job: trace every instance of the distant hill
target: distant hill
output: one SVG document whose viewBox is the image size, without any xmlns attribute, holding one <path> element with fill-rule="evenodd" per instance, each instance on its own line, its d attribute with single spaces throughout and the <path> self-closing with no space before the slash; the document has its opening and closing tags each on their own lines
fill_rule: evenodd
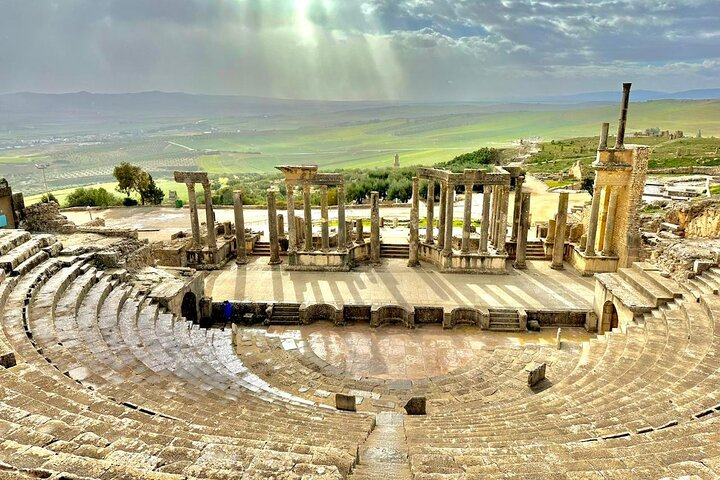
<svg viewBox="0 0 720 480">
<path fill-rule="evenodd" d="M 720 99 L 720 88 L 714 89 L 697 89 L 678 92 L 666 92 L 647 90 L 631 90 L 631 101 L 672 100 L 691 100 Z M 562 96 L 548 96 L 525 99 L 528 101 L 535 101 L 545 103 L 575 103 L 598 102 L 619 102 L 621 95 L 621 91 L 602 91 L 600 92 L 591 92 Z"/>
</svg>

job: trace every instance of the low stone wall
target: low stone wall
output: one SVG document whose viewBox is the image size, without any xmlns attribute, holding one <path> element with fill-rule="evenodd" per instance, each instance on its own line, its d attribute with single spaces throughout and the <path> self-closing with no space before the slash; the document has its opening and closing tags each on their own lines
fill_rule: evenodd
<svg viewBox="0 0 720 480">
<path fill-rule="evenodd" d="M 443 255 L 441 250 L 435 246 L 420 243 L 418 252 L 420 260 L 426 261 L 431 263 L 438 267 L 442 272 L 451 273 L 476 273 L 507 274 L 508 271 L 506 267 L 508 255 L 486 254 L 478 254 L 477 252 L 465 254 L 460 254 L 454 251 L 452 256 L 447 257 Z"/>
<path fill-rule="evenodd" d="M 528 321 L 534 320 L 538 322 L 541 327 L 585 327 L 588 312 L 577 310 L 526 310 Z"/>
<path fill-rule="evenodd" d="M 25 227 L 28 231 L 37 232 L 71 234 L 77 230 L 77 226 L 60 213 L 59 204 L 52 202 L 42 202 L 31 205 L 25 208 L 24 214 L 26 223 Z"/>
</svg>

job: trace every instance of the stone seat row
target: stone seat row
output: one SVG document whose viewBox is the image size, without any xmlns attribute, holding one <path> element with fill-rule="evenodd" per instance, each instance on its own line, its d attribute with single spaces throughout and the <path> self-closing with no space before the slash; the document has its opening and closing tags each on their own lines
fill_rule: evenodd
<svg viewBox="0 0 720 480">
<path fill-rule="evenodd" d="M 577 352 L 535 345 L 520 347 L 494 347 L 480 358 L 473 358 L 463 366 L 446 374 L 412 380 L 400 379 L 387 379 L 346 372 L 342 367 L 330 364 L 316 355 L 306 340 L 302 338 L 293 338 L 294 332 L 287 334 L 273 334 L 262 328 L 247 328 L 233 325 L 237 352 L 247 366 L 266 381 L 292 391 L 296 394 L 320 403 L 334 404 L 334 398 L 330 393 L 343 393 L 358 396 L 358 410 L 371 411 L 392 409 L 401 410 L 406 401 L 413 396 L 427 396 L 430 411 L 452 403 L 495 402 L 518 396 L 528 396 L 534 394 L 527 386 L 527 366 L 545 362 L 548 366 L 548 376 L 559 379 L 573 368 L 578 359 Z"/>
<path fill-rule="evenodd" d="M 20 276 L 4 278 L 0 284 L 0 298 L 3 308 L 0 341 L 17 355 L 17 366 L 1 370 L 0 420 L 8 429 L 0 447 L 1 473 L 22 468 L 69 471 L 95 478 L 150 478 L 161 473 L 234 478 L 242 471 L 247 478 L 263 478 L 285 470 L 288 479 L 324 471 L 328 478 L 341 478 L 354 463 L 357 448 L 372 426 L 372 419 L 357 415 L 350 416 L 316 408 L 279 391 L 265 392 L 265 401 L 258 398 L 262 389 L 239 383 L 229 370 L 214 392 L 206 386 L 218 377 L 220 359 L 232 352 L 228 333 L 216 336 L 187 327 L 188 323 L 159 311 L 156 306 L 136 301 L 118 281 L 102 273 L 81 259 L 76 262 L 52 258 Z M 122 340 L 137 340 L 138 324 L 147 328 L 142 330 L 143 342 L 153 331 L 147 329 L 153 325 L 173 338 L 162 337 L 166 347 L 175 347 L 174 335 L 185 333 L 186 349 L 179 365 L 193 360 L 196 367 L 214 364 L 212 369 L 196 370 L 192 378 L 177 377 L 172 370 L 153 370 L 148 356 L 126 357 L 125 371 L 107 367 L 104 378 L 96 370 L 98 364 L 96 356 L 83 356 L 100 347 L 99 340 L 86 344 L 89 331 L 98 331 L 99 319 L 117 318 L 123 311 L 130 312 L 136 311 L 108 336 L 124 353 L 133 352 Z M 77 432 L 106 436 L 101 453 L 93 452 L 77 437 Z M 58 428 L 66 437 L 28 437 L 28 425 Z M 138 368 L 132 374 L 144 373 L 144 382 L 130 382 L 128 364 Z M 236 390 L 233 403 L 219 393 L 230 384 Z M 177 404 L 176 415 L 158 413 L 171 400 Z M 121 443 L 146 439 L 136 453 Z M 98 381 L 107 394 L 94 385 L 80 385 L 85 375 Z M 155 355 L 178 356 L 180 352 L 155 350 Z M 159 452 L 175 443 L 179 452 Z M 142 407 L 153 399 L 157 412 Z M 105 306 L 105 299 L 116 299 L 115 305 Z M 129 464 L 142 466 L 133 471 Z M 150 345 L 163 346 L 159 340 Z M 131 396 L 137 403 L 124 400 Z"/>
</svg>

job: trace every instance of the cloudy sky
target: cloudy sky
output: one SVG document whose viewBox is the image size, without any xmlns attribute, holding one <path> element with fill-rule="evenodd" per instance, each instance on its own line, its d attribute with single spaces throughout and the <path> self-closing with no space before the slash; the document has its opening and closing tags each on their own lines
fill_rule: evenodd
<svg viewBox="0 0 720 480">
<path fill-rule="evenodd" d="M 85 90 L 95 92 L 122 92 L 156 90 L 316 99 L 474 100 L 619 89 L 621 81 L 633 81 L 634 88 L 671 91 L 720 86 L 720 0 L 599 0 L 595 1 L 373 0 L 0 0 L 0 92 L 30 91 L 61 92 Z"/>
</svg>

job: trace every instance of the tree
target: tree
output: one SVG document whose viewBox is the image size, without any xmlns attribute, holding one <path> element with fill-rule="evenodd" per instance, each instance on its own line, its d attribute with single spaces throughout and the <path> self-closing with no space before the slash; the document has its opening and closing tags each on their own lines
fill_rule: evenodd
<svg viewBox="0 0 720 480">
<path fill-rule="evenodd" d="M 147 174 L 148 180 L 147 185 L 141 188 L 139 192 L 141 197 L 142 204 L 144 205 L 147 200 L 153 205 L 157 205 L 161 204 L 164 198 L 164 192 L 156 184 L 153 179 L 151 175 Z"/>
<path fill-rule="evenodd" d="M 146 200 L 153 198 L 155 200 L 160 197 L 160 203 L 164 195 L 156 185 L 152 181 L 152 177 L 140 167 L 123 161 L 120 165 L 114 168 L 113 173 L 118 182 L 116 190 L 123 193 L 128 197 L 134 192 L 140 195 L 143 206 Z"/>
<path fill-rule="evenodd" d="M 59 202 L 55 196 L 52 193 L 42 194 L 41 201 L 43 203 L 54 202 L 59 204 Z"/>
</svg>

